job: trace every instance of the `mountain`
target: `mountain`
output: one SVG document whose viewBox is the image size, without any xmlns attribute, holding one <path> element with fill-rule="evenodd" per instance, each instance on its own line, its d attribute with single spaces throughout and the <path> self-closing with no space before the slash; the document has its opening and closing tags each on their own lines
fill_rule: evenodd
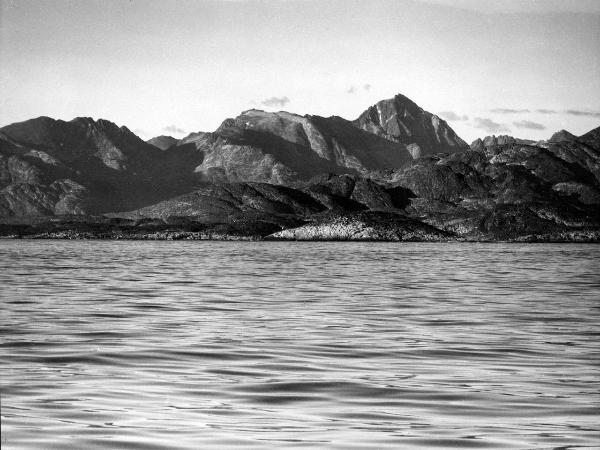
<svg viewBox="0 0 600 450">
<path fill-rule="evenodd" d="M 392 99 L 384 100 L 369 108 L 356 121 L 349 121 L 337 116 L 325 117 L 310 115 L 302 116 L 286 112 L 268 112 L 254 109 L 246 111 L 235 118 L 225 120 L 214 133 L 195 133 L 177 143 L 181 146 L 193 145 L 204 154 L 203 163 L 195 169 L 205 181 L 227 181 L 234 182 L 247 181 L 286 184 L 309 179 L 317 173 L 335 173 L 364 174 L 377 169 L 398 168 L 419 156 L 442 152 L 453 152 L 468 148 L 467 144 L 458 137 L 446 122 L 427 112 L 402 95 L 398 95 Z"/>
<path fill-rule="evenodd" d="M 366 110 L 353 122 L 357 127 L 386 139 L 406 145 L 411 154 L 415 158 L 441 152 L 453 152 L 463 150 L 469 147 L 452 129 L 445 121 L 421 108 L 411 100 L 402 95 L 398 94 L 394 98 L 380 101 Z"/>
<path fill-rule="evenodd" d="M 226 119 L 215 132 L 197 132 L 173 143 L 168 136 L 152 142 L 167 147 L 168 152 L 142 140 L 126 128 L 105 120 L 78 118 L 68 122 L 42 117 L 0 128 L 0 231 L 1 235 L 63 237 L 197 238 L 215 236 L 221 237 L 287 239 L 460 240 L 600 241 L 600 127 L 577 138 L 561 130 L 548 141 L 535 142 L 508 136 L 488 136 L 467 146 L 445 124 L 400 95 L 372 106 L 353 123 L 342 118 L 249 110 L 232 119 Z"/>
<path fill-rule="evenodd" d="M 339 117 L 302 116 L 285 112 L 267 112 L 253 109 L 245 112 L 233 119 L 226 119 L 214 133 L 196 133 L 181 140 L 178 146 L 193 146 L 204 155 L 203 163 L 195 169 L 205 181 L 246 181 L 288 184 L 301 180 L 307 180 L 318 173 L 346 173 L 357 174 L 388 167 L 399 167 L 413 159 L 404 145 L 380 137 L 357 128 L 350 122 Z"/>
<path fill-rule="evenodd" d="M 286 112 L 245 111 L 235 118 L 226 120 L 212 133 L 197 132 L 179 140 L 169 136 L 158 136 L 145 142 L 125 127 L 120 127 L 109 121 L 80 117 L 68 122 L 42 117 L 6 126 L 0 129 L 0 216 L 20 216 L 82 214 L 96 214 L 133 209 L 191 191 L 198 183 L 221 182 L 263 182 L 285 185 L 293 185 L 323 173 L 364 175 L 376 170 L 401 167 L 412 160 L 415 155 L 434 153 L 443 149 L 453 151 L 464 144 L 446 124 L 402 96 L 376 104 L 377 108 L 403 115 L 393 121 L 399 128 L 388 127 L 386 133 L 374 132 L 369 122 L 352 122 L 339 117 L 302 116 Z"/>
<path fill-rule="evenodd" d="M 596 150 L 600 150 L 600 126 L 580 136 L 577 140 L 581 142 Z"/>
<path fill-rule="evenodd" d="M 562 129 L 552 135 L 548 142 L 558 142 L 573 141 L 577 140 L 577 137 L 571 133 L 566 130 Z"/>
<path fill-rule="evenodd" d="M 474 148 L 460 152 L 430 155 L 410 162 L 399 168 L 372 171 L 367 175 L 322 175 L 305 182 L 296 182 L 293 188 L 263 183 L 214 183 L 193 192 L 119 216 L 131 219 L 158 219 L 171 223 L 184 217 L 202 223 L 232 227 L 243 222 L 249 231 L 256 222 L 258 236 L 271 231 L 273 239 L 298 239 L 438 240 L 457 239 L 482 240 L 600 240 L 600 181 L 593 170 L 600 161 L 600 153 L 581 142 L 564 141 L 541 145 L 528 144 L 521 140 L 506 136 L 484 138 Z"/>
<path fill-rule="evenodd" d="M 177 143 L 178 141 L 177 139 L 171 136 L 161 135 L 162 136 L 157 136 L 150 139 L 145 142 L 156 147 L 162 150 L 166 150 Z"/>
<path fill-rule="evenodd" d="M 0 216 L 24 216 L 99 213 L 118 210 L 127 210 L 158 201 L 191 189 L 194 184 L 193 175 L 186 173 L 191 162 L 192 168 L 202 160 L 201 155 L 183 152 L 173 155 L 146 143 L 125 127 L 119 127 L 110 121 L 79 117 L 68 122 L 44 117 L 33 119 L 0 128 Z"/>
<path fill-rule="evenodd" d="M 493 135 L 491 136 L 487 136 L 483 139 L 479 138 L 475 140 L 471 143 L 470 148 L 474 150 L 482 150 L 494 146 L 513 144 L 519 144 L 530 145 L 535 144 L 535 141 L 531 140 L 522 139 L 507 135 L 501 135 L 497 136 Z"/>
</svg>

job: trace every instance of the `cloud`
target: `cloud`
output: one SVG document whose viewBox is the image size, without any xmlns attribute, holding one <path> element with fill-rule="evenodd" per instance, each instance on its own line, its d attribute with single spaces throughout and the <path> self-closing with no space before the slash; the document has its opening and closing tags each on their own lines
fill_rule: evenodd
<svg viewBox="0 0 600 450">
<path fill-rule="evenodd" d="M 537 113 L 546 114 L 557 114 L 557 112 L 556 110 L 544 109 L 537 109 L 536 111 Z"/>
<path fill-rule="evenodd" d="M 174 125 L 170 125 L 163 128 L 163 132 L 178 134 L 186 134 L 186 131 Z"/>
<path fill-rule="evenodd" d="M 528 109 L 520 109 L 500 108 L 495 108 L 497 109 L 492 109 L 489 111 L 493 113 L 504 114 L 527 113 L 531 111 Z"/>
<path fill-rule="evenodd" d="M 537 130 L 543 130 L 547 128 L 543 125 L 539 123 L 534 122 L 527 120 L 523 120 L 519 121 L 516 121 L 512 123 L 518 128 L 523 128 Z"/>
<path fill-rule="evenodd" d="M 465 121 L 469 119 L 470 118 L 466 115 L 460 115 L 452 111 L 444 111 L 437 114 L 446 120 L 451 121 Z"/>
<path fill-rule="evenodd" d="M 263 100 L 261 103 L 265 106 L 270 107 L 284 107 L 288 102 L 289 104 L 290 100 L 287 96 L 275 97 L 275 96 Z"/>
<path fill-rule="evenodd" d="M 351 94 L 353 94 L 357 92 L 360 88 L 361 87 L 356 87 L 353 85 L 346 90 L 346 93 Z M 362 85 L 362 89 L 365 91 L 369 91 L 371 89 L 372 85 L 368 83 L 366 83 Z"/>
<path fill-rule="evenodd" d="M 579 116 L 583 116 L 599 118 L 600 116 L 600 112 L 596 111 L 592 111 L 572 110 L 566 110 L 565 113 L 571 115 Z"/>
<path fill-rule="evenodd" d="M 479 128 L 491 133 L 504 132 L 509 132 L 510 130 L 506 125 L 494 122 L 491 118 L 485 118 L 475 117 L 473 125 L 475 128 Z"/>
</svg>

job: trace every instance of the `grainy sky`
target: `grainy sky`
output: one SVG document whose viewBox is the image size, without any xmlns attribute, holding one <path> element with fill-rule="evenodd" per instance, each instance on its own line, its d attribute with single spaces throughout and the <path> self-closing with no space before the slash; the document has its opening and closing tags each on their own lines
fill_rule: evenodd
<svg viewBox="0 0 600 450">
<path fill-rule="evenodd" d="M 600 125 L 600 0 L 503 0 L 366 0 L 0 0 L 0 126 L 42 115 L 68 120 L 78 116 L 105 118 L 128 127 L 145 139 L 162 133 L 180 137 L 192 131 L 213 131 L 223 120 L 251 107 L 354 118 L 370 105 L 401 92 L 427 110 L 444 117 L 465 141 L 490 134 L 512 134 L 523 138 L 544 139 L 563 127 L 578 135 Z"/>
</svg>

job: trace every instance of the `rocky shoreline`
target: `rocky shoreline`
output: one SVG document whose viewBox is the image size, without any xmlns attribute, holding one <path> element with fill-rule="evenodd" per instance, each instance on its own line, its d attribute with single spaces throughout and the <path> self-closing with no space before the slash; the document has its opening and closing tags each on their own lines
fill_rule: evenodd
<svg viewBox="0 0 600 450">
<path fill-rule="evenodd" d="M 371 215 L 341 216 L 331 217 L 318 222 L 309 222 L 300 226 L 272 232 L 270 226 L 263 224 L 211 224 L 198 224 L 186 227 L 170 227 L 166 225 L 152 224 L 148 225 L 122 224 L 115 226 L 114 220 L 106 223 L 88 222 L 76 222 L 76 226 L 69 227 L 67 224 L 54 221 L 28 225 L 20 224 L 0 224 L 0 239 L 51 240 L 135 240 L 139 241 L 178 240 L 245 241 L 323 241 L 342 242 L 346 241 L 367 242 L 454 242 L 459 243 L 492 242 L 537 243 L 600 243 L 600 229 L 567 230 L 502 237 L 486 234 L 463 236 L 448 232 L 409 218 L 380 213 L 375 216 Z"/>
<path fill-rule="evenodd" d="M 89 233 L 45 233 L 37 235 L 24 236 L 14 235 L 0 236 L 0 240 L 76 240 L 131 241 L 173 241 L 177 240 L 198 241 L 232 241 L 295 242 L 401 242 L 478 243 L 575 243 L 600 244 L 600 233 L 576 233 L 545 235 L 533 235 L 520 237 L 516 239 L 500 240 L 477 240 L 460 238 L 444 239 L 420 239 L 416 238 L 403 240 L 397 239 L 387 239 L 363 237 L 357 238 L 341 238 L 319 237 L 298 239 L 277 237 L 276 239 L 268 237 L 207 234 L 202 233 L 166 232 L 168 233 L 96 235 Z"/>
</svg>

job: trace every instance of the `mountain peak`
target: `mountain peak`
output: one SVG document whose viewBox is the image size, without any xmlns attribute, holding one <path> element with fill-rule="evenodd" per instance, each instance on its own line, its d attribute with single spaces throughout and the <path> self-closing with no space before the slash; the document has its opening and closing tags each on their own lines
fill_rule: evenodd
<svg viewBox="0 0 600 450">
<path fill-rule="evenodd" d="M 412 109 L 420 111 L 423 111 L 423 109 L 419 107 L 416 103 L 409 98 L 402 94 L 398 92 L 394 97 L 377 102 L 377 104 L 387 103 L 391 103 L 395 105 L 399 109 L 403 108 L 406 109 Z"/>
<path fill-rule="evenodd" d="M 578 138 L 577 137 L 568 131 L 567 131 L 563 129 L 553 134 L 549 140 L 549 142 L 557 142 L 574 141 Z"/>
<path fill-rule="evenodd" d="M 171 136 L 165 135 L 161 135 L 152 138 L 146 141 L 147 143 L 156 147 L 162 150 L 166 150 L 177 143 L 179 140 Z"/>
<path fill-rule="evenodd" d="M 409 98 L 401 94 L 398 94 L 392 98 L 379 101 L 361 114 L 353 123 L 358 127 L 392 141 L 401 143 L 411 147 L 413 156 L 417 157 L 440 152 L 452 152 L 465 149 L 469 146 L 458 136 L 446 122 L 435 115 L 424 110 Z"/>
<path fill-rule="evenodd" d="M 600 127 L 597 127 L 580 136 L 578 140 L 586 144 L 595 149 L 600 151 Z"/>
</svg>

